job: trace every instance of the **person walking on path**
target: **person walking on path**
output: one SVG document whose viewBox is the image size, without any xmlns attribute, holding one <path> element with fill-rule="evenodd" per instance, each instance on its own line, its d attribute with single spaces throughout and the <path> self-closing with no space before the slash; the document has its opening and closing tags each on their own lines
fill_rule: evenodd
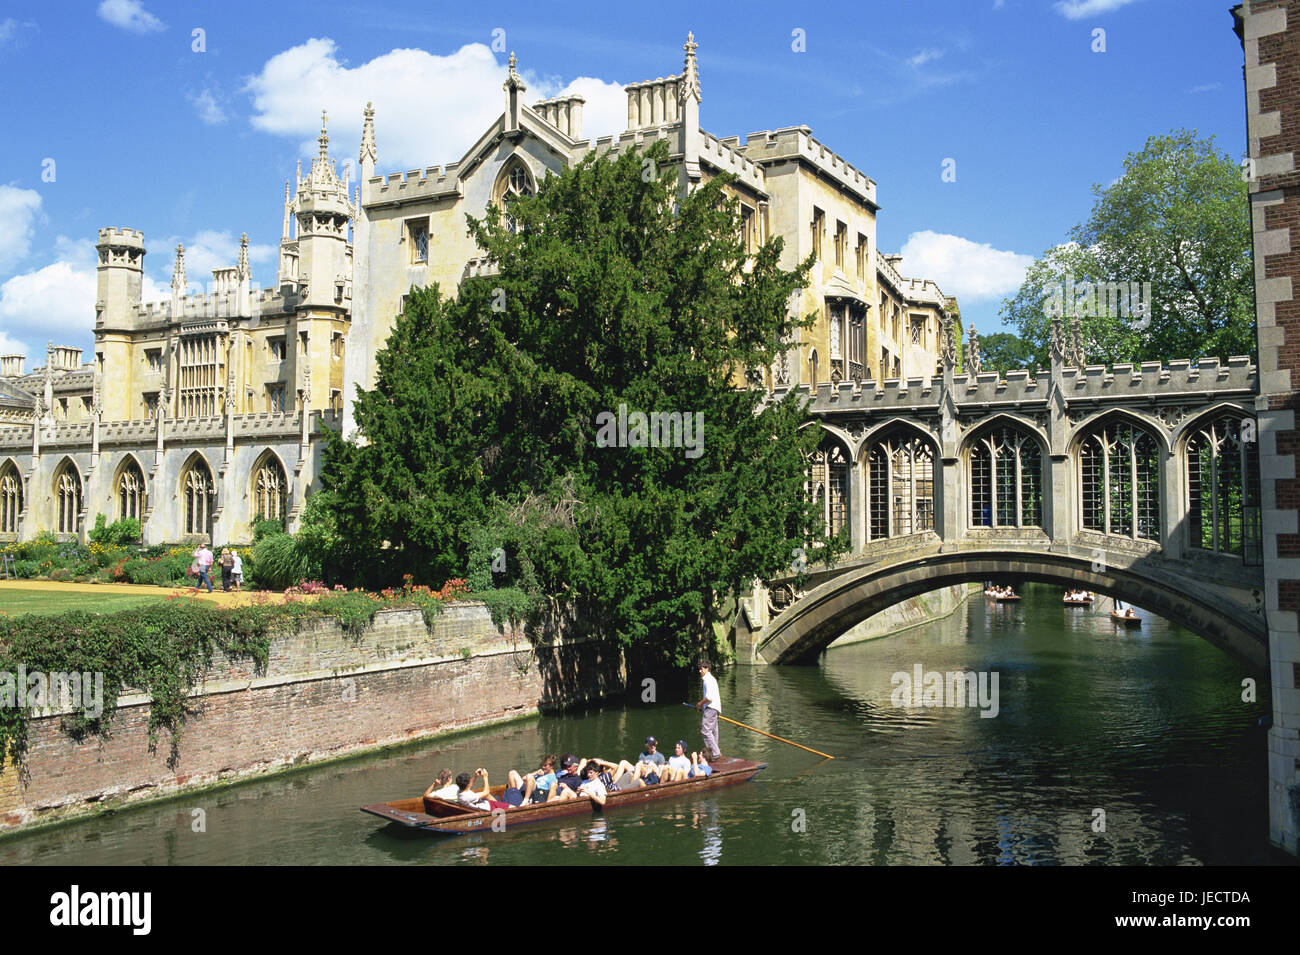
<svg viewBox="0 0 1300 955">
<path fill-rule="evenodd" d="M 220 569 L 223 592 L 230 592 L 231 588 L 233 573 L 234 559 L 229 549 L 223 548 L 220 558 Z"/>
<path fill-rule="evenodd" d="M 718 718 L 720 714 L 720 695 L 716 679 L 712 674 L 708 660 L 699 660 L 698 669 L 702 680 L 704 696 L 696 705 L 696 710 L 702 710 L 701 734 L 709 763 L 715 763 L 721 756 L 718 739 Z"/>
<path fill-rule="evenodd" d="M 232 580 L 234 591 L 239 592 L 242 582 L 242 559 L 238 554 L 237 550 L 233 549 L 231 551 L 233 561 L 232 572 Z"/>
<path fill-rule="evenodd" d="M 210 572 L 214 557 L 205 540 L 193 554 L 198 570 L 198 578 L 194 589 L 196 593 L 205 585 L 210 594 L 213 589 L 210 577 Z"/>
</svg>

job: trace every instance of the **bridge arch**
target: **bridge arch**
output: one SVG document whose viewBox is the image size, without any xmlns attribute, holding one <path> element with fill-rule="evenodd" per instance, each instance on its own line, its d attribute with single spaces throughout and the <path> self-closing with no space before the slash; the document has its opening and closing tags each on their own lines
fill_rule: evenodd
<svg viewBox="0 0 1300 955">
<path fill-rule="evenodd" d="M 1098 565 L 1088 553 L 1025 552 L 1023 548 L 991 547 L 943 553 L 936 546 L 928 552 L 883 566 L 877 563 L 850 568 L 800 596 L 764 628 L 754 651 L 767 664 L 811 663 L 828 645 L 860 622 L 902 600 L 950 585 L 1001 578 L 1050 583 L 1068 588 L 1081 587 L 1132 602 L 1194 632 L 1249 665 L 1266 671 L 1268 664 L 1268 636 L 1262 613 L 1252 613 L 1217 587 L 1170 572 L 1162 561 L 1139 557 L 1126 566 Z"/>
</svg>

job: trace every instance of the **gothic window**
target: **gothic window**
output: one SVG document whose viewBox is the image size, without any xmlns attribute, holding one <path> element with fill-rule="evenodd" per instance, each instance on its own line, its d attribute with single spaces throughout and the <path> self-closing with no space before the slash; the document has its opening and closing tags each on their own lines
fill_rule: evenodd
<svg viewBox="0 0 1300 955">
<path fill-rule="evenodd" d="M 218 340 L 216 335 L 193 335 L 182 338 L 179 345 L 179 412 L 182 417 L 210 417 L 219 414 L 220 402 L 219 394 L 221 382 Z"/>
<path fill-rule="evenodd" d="M 862 379 L 865 373 L 864 358 L 866 350 L 866 311 L 859 306 L 850 306 L 849 312 L 848 345 L 848 356 L 849 378 L 856 381 Z"/>
<path fill-rule="evenodd" d="M 815 390 L 818 384 L 818 356 L 817 352 L 814 348 L 810 354 L 809 360 L 810 378 L 811 387 Z"/>
<path fill-rule="evenodd" d="M 1106 534 L 1156 541 L 1160 540 L 1160 488 L 1159 447 L 1152 435 L 1140 428 L 1121 420 L 1113 420 L 1094 427 L 1083 439 L 1079 452 L 1080 520 L 1083 528 Z"/>
<path fill-rule="evenodd" d="M 267 387 L 268 403 L 268 411 L 273 414 L 281 414 L 285 413 L 285 387 L 282 385 L 271 385 Z"/>
<path fill-rule="evenodd" d="M 131 519 L 142 520 L 145 508 L 145 485 L 142 471 L 135 462 L 129 462 L 119 475 L 115 491 L 118 514 L 118 519 Z"/>
<path fill-rule="evenodd" d="M 970 457 L 971 526 L 1008 527 L 1042 526 L 1042 457 L 1038 440 L 1026 430 L 1012 425 L 1004 425 L 987 430 L 974 441 Z"/>
<path fill-rule="evenodd" d="M 742 203 L 740 207 L 741 223 L 741 240 L 745 253 L 752 253 L 756 245 L 754 231 L 754 209 Z"/>
<path fill-rule="evenodd" d="M 18 518 L 23 509 L 22 480 L 16 468 L 11 462 L 0 473 L 0 534 L 18 534 Z"/>
<path fill-rule="evenodd" d="M 200 458 L 195 458 L 182 476 L 182 493 L 184 501 L 184 534 L 209 536 L 216 504 L 215 488 L 211 472 L 206 463 Z"/>
<path fill-rule="evenodd" d="M 427 263 L 429 255 L 429 227 L 427 218 L 408 221 L 408 234 L 410 245 L 412 263 Z"/>
<path fill-rule="evenodd" d="M 835 263 L 837 267 L 842 269 L 844 265 L 844 260 L 847 243 L 847 226 L 842 222 L 837 221 L 836 225 L 835 244 Z"/>
<path fill-rule="evenodd" d="M 856 253 L 856 269 L 858 280 L 864 280 L 866 276 L 866 264 L 868 260 L 868 241 L 866 236 L 862 234 L 858 234 L 857 238 Z"/>
<path fill-rule="evenodd" d="M 842 346 L 844 319 L 844 308 L 842 304 L 834 303 L 829 306 L 829 346 L 830 356 L 833 366 L 842 359 Z"/>
<path fill-rule="evenodd" d="M 875 442 L 867 459 L 869 539 L 901 536 L 934 529 L 934 456 L 930 445 L 921 438 L 905 430 L 895 430 Z"/>
<path fill-rule="evenodd" d="M 74 534 L 78 532 L 79 519 L 82 508 L 82 483 L 80 475 L 71 461 L 65 461 L 57 473 L 55 479 L 55 495 L 57 507 L 57 525 L 59 534 Z"/>
<path fill-rule="evenodd" d="M 807 476 L 806 490 L 811 500 L 821 507 L 823 528 L 827 539 L 835 537 L 848 526 L 849 475 L 847 458 L 841 446 L 828 436 L 812 455 Z"/>
<path fill-rule="evenodd" d="M 284 470 L 277 459 L 268 455 L 256 472 L 254 492 L 254 520 L 270 520 L 283 521 L 287 513 L 287 482 Z"/>
<path fill-rule="evenodd" d="M 158 406 L 159 396 L 158 392 L 148 392 L 143 394 L 144 405 L 146 418 L 151 420 L 156 417 L 158 410 Z"/>
<path fill-rule="evenodd" d="M 163 369 L 162 349 L 147 349 L 146 354 L 147 365 L 150 373 L 161 373 Z"/>
<path fill-rule="evenodd" d="M 914 318 L 911 321 L 911 342 L 915 345 L 923 345 L 924 319 Z"/>
<path fill-rule="evenodd" d="M 1189 546 L 1203 550 L 1241 555 L 1247 565 L 1257 565 L 1262 561 L 1260 513 L 1258 444 L 1253 438 L 1255 426 L 1254 420 L 1224 417 L 1205 424 L 1193 433 L 1187 444 L 1188 518 Z"/>
<path fill-rule="evenodd" d="M 285 338 L 281 336 L 268 339 L 268 348 L 271 361 L 283 361 L 286 354 Z"/>
<path fill-rule="evenodd" d="M 813 253 L 818 261 L 822 261 L 822 242 L 825 229 L 825 214 L 821 209 L 814 207 L 813 214 L 813 219 L 811 225 L 811 237 Z"/>
<path fill-rule="evenodd" d="M 534 195 L 535 191 L 532 177 L 524 162 L 516 157 L 508 162 L 498 180 L 494 200 L 495 204 L 504 210 L 506 227 L 512 232 L 518 231 L 518 225 L 509 212 L 510 205 L 517 197 Z"/>
</svg>

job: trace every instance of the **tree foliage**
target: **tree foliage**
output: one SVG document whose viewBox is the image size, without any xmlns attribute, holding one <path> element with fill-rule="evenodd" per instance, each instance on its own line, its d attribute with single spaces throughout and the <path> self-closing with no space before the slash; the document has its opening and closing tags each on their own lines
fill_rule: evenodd
<svg viewBox="0 0 1300 955">
<path fill-rule="evenodd" d="M 1194 131 L 1181 130 L 1150 138 L 1142 151 L 1127 156 L 1122 177 L 1107 187 L 1093 185 L 1096 201 L 1088 221 L 1073 228 L 1069 241 L 1046 251 L 1029 269 L 1017 294 L 1002 303 L 1003 323 L 1017 327 L 1036 363 L 1047 366 L 1051 323 L 1045 311 L 1046 289 L 1065 284 L 1129 282 L 1150 283 L 1151 305 L 1148 315 L 1092 315 L 1080 317 L 1088 362 L 1136 362 L 1207 356 L 1254 355 L 1255 349 L 1253 286 L 1247 189 L 1232 158 L 1216 149 L 1213 137 L 1198 139 Z"/>
<path fill-rule="evenodd" d="M 813 509 L 802 501 L 805 456 L 818 439 L 796 397 L 764 405 L 763 393 L 734 387 L 751 367 L 770 365 L 798 323 L 788 316 L 787 300 L 804 281 L 809 262 L 790 272 L 780 267 L 781 241 L 775 238 L 747 260 L 738 211 L 721 176 L 682 196 L 662 144 L 610 160 L 592 157 L 541 184 L 535 196 L 512 199 L 509 220 L 495 207 L 469 227 L 498 274 L 465 280 L 453 301 L 437 287 L 413 290 L 378 363 L 375 391 L 358 393 L 355 416 L 365 442 L 332 441 L 322 471 L 322 485 L 338 535 L 325 564 L 341 576 L 387 584 L 405 573 L 429 583 L 465 576 L 475 588 L 511 586 L 532 595 L 534 609 L 562 610 L 598 635 L 657 647 L 681 663 L 707 641 L 723 600 L 755 576 L 777 573 L 814 537 Z M 701 414 L 703 442 L 698 457 L 681 447 L 600 447 L 597 415 L 638 412 Z"/>
</svg>

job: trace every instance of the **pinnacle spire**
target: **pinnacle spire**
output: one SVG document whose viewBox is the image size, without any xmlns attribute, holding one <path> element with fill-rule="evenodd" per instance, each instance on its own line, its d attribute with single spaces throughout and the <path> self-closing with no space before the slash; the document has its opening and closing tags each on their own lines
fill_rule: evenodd
<svg viewBox="0 0 1300 955">
<path fill-rule="evenodd" d="M 697 59 L 695 54 L 698 44 L 694 41 L 693 32 L 688 32 L 688 38 L 683 47 L 686 53 L 681 81 L 679 88 L 679 98 L 683 101 L 689 96 L 693 95 L 698 103 L 702 98 Z"/>
<path fill-rule="evenodd" d="M 367 160 L 373 164 L 377 157 L 377 149 L 374 134 L 374 119 L 375 111 L 371 102 L 367 102 L 363 115 L 364 119 L 359 161 L 363 166 Z"/>
<path fill-rule="evenodd" d="M 318 138 L 319 148 L 319 158 L 323 161 L 328 160 L 328 149 L 329 139 L 327 131 L 327 127 L 328 117 L 326 111 L 322 109 L 322 122 L 320 134 Z"/>
<path fill-rule="evenodd" d="M 522 91 L 526 89 L 524 82 L 516 70 L 517 62 L 517 58 L 514 52 L 512 51 L 509 58 L 509 67 L 507 79 L 503 87 L 508 91 L 512 89 Z"/>
<path fill-rule="evenodd" d="M 238 277 L 241 281 L 250 278 L 249 256 L 248 249 L 249 244 L 247 234 L 243 233 L 241 237 L 239 255 L 237 265 L 237 273 Z"/>
<path fill-rule="evenodd" d="M 176 258 L 173 271 L 172 284 L 173 293 L 183 295 L 187 286 L 184 258 L 184 248 L 183 244 L 178 243 L 176 250 Z"/>
</svg>

